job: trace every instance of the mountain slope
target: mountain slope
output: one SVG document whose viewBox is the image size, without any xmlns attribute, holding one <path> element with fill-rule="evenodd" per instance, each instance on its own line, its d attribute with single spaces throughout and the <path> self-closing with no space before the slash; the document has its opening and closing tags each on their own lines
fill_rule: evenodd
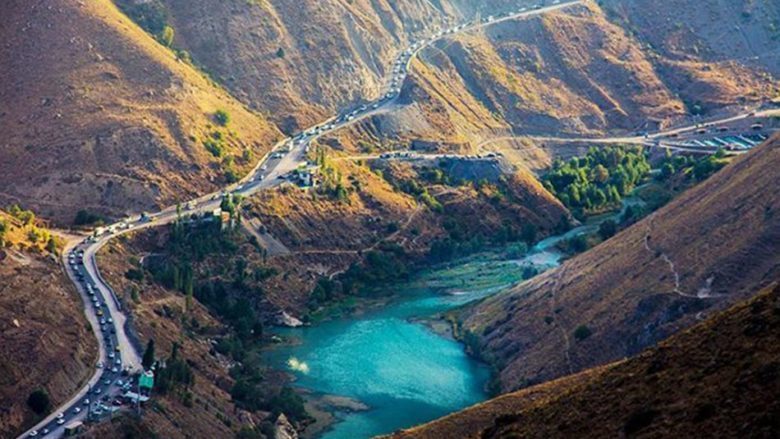
<svg viewBox="0 0 780 439">
<path fill-rule="evenodd" d="M 146 34 L 106 0 L 79 2 L 59 0 L 53 2 L 13 0 L 4 6 L 4 18 L 0 33 L 4 43 L 0 49 L 0 127 L 3 134 L 0 168 L 0 204 L 18 201 L 47 217 L 53 217 L 62 222 L 71 222 L 77 209 L 89 209 L 105 215 L 117 215 L 152 208 L 155 204 L 216 188 L 215 183 L 224 182 L 227 171 L 240 172 L 252 163 L 242 159 L 245 149 L 256 155 L 268 150 L 279 132 L 260 117 L 248 110 Z M 202 144 L 216 131 L 222 131 L 224 152 L 220 158 L 213 157 Z M 219 127 L 213 116 L 221 108 L 231 117 L 227 127 Z M 223 163 L 227 155 L 236 156 L 232 165 Z"/>
<path fill-rule="evenodd" d="M 244 1 L 162 0 L 152 2 L 160 5 L 168 13 L 170 25 L 176 30 L 175 45 L 190 52 L 194 60 L 203 66 L 238 98 L 267 113 L 288 131 L 313 123 L 334 112 L 341 106 L 379 93 L 382 80 L 398 50 L 425 27 L 458 13 L 449 2 L 431 2 L 420 0 L 341 1 L 335 0 L 289 2 L 280 0 L 260 1 Z M 120 4 L 142 3 L 132 0 L 121 0 Z"/>
<path fill-rule="evenodd" d="M 502 22 L 443 40 L 422 51 L 402 92 L 402 98 L 393 112 L 379 115 L 353 129 L 353 138 L 370 133 L 389 144 L 425 141 L 442 149 L 472 151 L 489 139 L 528 134 L 559 134 L 601 136 L 606 133 L 651 130 L 677 123 L 689 123 L 688 115 L 694 111 L 710 115 L 739 109 L 744 105 L 756 105 L 779 92 L 778 73 L 756 64 L 685 46 L 674 52 L 657 51 L 629 23 L 613 20 L 614 12 L 592 1 L 539 16 Z M 634 7 L 630 12 L 632 19 L 643 20 L 647 17 L 672 21 L 676 15 L 685 15 L 690 8 L 676 2 L 668 8 Z M 730 25 L 726 14 L 709 23 L 714 28 Z M 751 22 L 744 25 L 746 29 L 760 28 L 763 23 Z"/>
<path fill-rule="evenodd" d="M 776 397 L 780 389 L 780 287 L 768 287 L 747 303 L 742 303 L 677 335 L 636 357 L 499 397 L 428 424 L 396 434 L 397 438 L 442 438 L 574 437 L 589 438 L 618 437 L 699 437 L 704 433 L 718 437 L 776 437 L 780 432 L 780 403 Z"/>
<path fill-rule="evenodd" d="M 45 233 L 31 224 L 25 224 L 0 210 L 0 341 L 0 399 L 3 403 L 0 412 L 0 437 L 11 437 L 32 424 L 36 416 L 26 404 L 27 397 L 36 389 L 45 389 L 53 406 L 66 400 L 90 377 L 97 357 L 96 341 L 82 312 L 81 299 L 53 256 L 44 249 L 45 242 L 30 240 L 31 231 L 38 230 L 41 235 Z"/>
<path fill-rule="evenodd" d="M 499 368 L 501 389 L 507 391 L 552 379 L 637 353 L 712 312 L 747 297 L 780 274 L 780 194 L 770 188 L 780 187 L 780 139 L 776 138 L 734 162 L 705 182 L 683 194 L 665 207 L 597 247 L 566 262 L 562 266 L 476 305 L 461 316 L 463 328 L 474 335 L 474 349 Z"/>
</svg>

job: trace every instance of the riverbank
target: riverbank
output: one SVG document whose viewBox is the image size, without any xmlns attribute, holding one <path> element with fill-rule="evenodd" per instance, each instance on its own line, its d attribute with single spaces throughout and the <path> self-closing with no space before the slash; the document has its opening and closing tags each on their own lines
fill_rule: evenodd
<svg viewBox="0 0 780 439">
<path fill-rule="evenodd" d="M 275 347 L 265 355 L 271 366 L 287 371 L 295 377 L 294 386 L 309 394 L 307 406 L 317 421 L 306 430 L 305 437 L 331 439 L 365 437 L 382 434 L 430 420 L 482 401 L 490 396 L 491 368 L 470 355 L 467 341 L 453 331 L 457 326 L 457 318 L 452 315 L 457 309 L 511 287 L 537 274 L 558 266 L 569 254 L 559 248 L 561 242 L 583 234 L 594 234 L 603 221 L 617 219 L 634 200 L 627 200 L 620 211 L 593 219 L 562 234 L 545 238 L 529 249 L 512 246 L 496 248 L 423 270 L 405 281 L 368 291 L 364 295 L 332 306 L 312 326 L 279 329 L 279 334 L 295 343 Z M 320 401 L 318 395 L 337 395 L 368 409 L 357 411 Z"/>
</svg>

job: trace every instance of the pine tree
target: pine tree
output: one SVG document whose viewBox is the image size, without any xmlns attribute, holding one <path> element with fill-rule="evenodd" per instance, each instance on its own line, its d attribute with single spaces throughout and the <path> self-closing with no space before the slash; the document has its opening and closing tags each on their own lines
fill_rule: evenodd
<svg viewBox="0 0 780 439">
<path fill-rule="evenodd" d="M 155 357 L 155 349 L 154 340 L 150 339 L 148 342 L 142 358 L 142 364 L 145 370 L 149 370 L 154 363 Z"/>
</svg>

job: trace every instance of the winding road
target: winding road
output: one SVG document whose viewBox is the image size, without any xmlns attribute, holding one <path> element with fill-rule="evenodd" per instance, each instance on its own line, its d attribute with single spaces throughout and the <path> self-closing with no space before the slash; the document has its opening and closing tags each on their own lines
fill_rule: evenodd
<svg viewBox="0 0 780 439">
<path fill-rule="evenodd" d="M 85 314 L 98 340 L 99 350 L 99 362 L 92 377 L 72 398 L 58 407 L 55 411 L 19 437 L 23 438 L 35 436 L 60 437 L 64 434 L 64 426 L 74 421 L 84 420 L 88 409 L 94 409 L 94 400 L 109 395 L 113 397 L 126 389 L 125 376 L 141 372 L 140 343 L 133 339 L 121 301 L 100 274 L 95 255 L 105 245 L 116 237 L 148 228 L 170 224 L 178 218 L 177 206 L 170 206 L 152 214 L 135 216 L 107 227 L 105 231 L 82 240 L 75 239 L 68 242 L 63 253 L 63 260 L 69 276 L 76 286 L 85 303 Z M 582 3 L 581 0 L 562 2 L 556 0 L 552 5 L 518 9 L 512 13 L 471 21 L 440 31 L 423 40 L 413 43 L 398 55 L 385 82 L 385 91 L 379 99 L 353 108 L 312 127 L 293 137 L 284 139 L 275 145 L 242 180 L 219 191 L 183 203 L 185 214 L 206 213 L 219 208 L 222 198 L 229 193 L 246 196 L 281 185 L 290 172 L 305 164 L 309 144 L 319 137 L 356 123 L 380 112 L 392 111 L 401 88 L 408 75 L 413 58 L 421 51 L 436 42 L 458 33 L 473 31 L 497 23 L 551 12 Z M 651 138 L 695 129 L 694 126 L 654 134 Z M 740 115 L 729 120 L 738 120 L 749 115 Z M 640 138 L 625 138 L 635 141 Z"/>
</svg>

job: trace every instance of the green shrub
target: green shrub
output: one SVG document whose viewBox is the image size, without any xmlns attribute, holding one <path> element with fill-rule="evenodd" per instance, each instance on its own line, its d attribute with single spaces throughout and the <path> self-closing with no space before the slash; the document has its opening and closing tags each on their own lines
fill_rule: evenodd
<svg viewBox="0 0 780 439">
<path fill-rule="evenodd" d="M 585 325 L 581 325 L 576 328 L 574 332 L 574 336 L 577 341 L 581 341 L 587 339 L 592 333 L 592 331 Z"/>
<path fill-rule="evenodd" d="M 171 47 L 173 43 L 175 33 L 173 28 L 169 25 L 165 25 L 159 36 L 159 41 L 167 47 Z"/>
<path fill-rule="evenodd" d="M 224 110 L 220 109 L 215 112 L 214 117 L 214 121 L 215 119 L 216 123 L 223 127 L 228 125 L 230 121 L 230 117 L 228 113 Z"/>
<path fill-rule="evenodd" d="M 74 224 L 78 226 L 97 224 L 101 224 L 105 222 L 105 218 L 100 215 L 83 209 L 78 211 L 76 215 L 74 220 Z"/>
<path fill-rule="evenodd" d="M 224 149 L 224 147 L 221 141 L 214 139 L 207 139 L 203 141 L 204 146 L 213 156 L 218 158 L 222 156 Z"/>
<path fill-rule="evenodd" d="M 38 415 L 42 415 L 49 411 L 51 403 L 48 395 L 46 391 L 42 389 L 37 389 L 30 394 L 27 400 L 27 405 L 32 411 Z"/>
</svg>

